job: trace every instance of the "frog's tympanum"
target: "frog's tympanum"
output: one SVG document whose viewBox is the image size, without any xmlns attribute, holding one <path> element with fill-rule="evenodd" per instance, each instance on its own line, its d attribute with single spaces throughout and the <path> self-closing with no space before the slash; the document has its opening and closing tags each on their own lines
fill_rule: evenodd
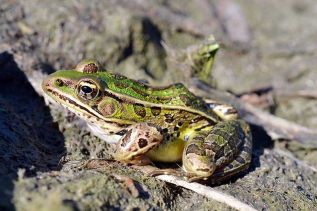
<svg viewBox="0 0 317 211">
<path fill-rule="evenodd" d="M 215 102 L 207 104 L 202 98 L 196 96 L 180 83 L 158 88 L 147 85 L 120 75 L 114 74 L 101 70 L 97 62 L 90 60 L 82 61 L 74 70 L 64 70 L 55 72 L 42 82 L 42 86 L 45 93 L 56 101 L 84 119 L 99 136 L 106 139 L 107 135 L 120 135 L 121 137 L 117 144 L 113 157 L 119 162 L 143 165 L 152 162 L 182 162 L 182 170 L 180 174 L 192 181 L 202 179 L 210 179 L 220 180 L 227 178 L 248 168 L 251 158 L 252 141 L 249 126 L 239 118 L 236 110 L 229 106 Z M 152 174 L 176 174 L 175 171 L 160 169 Z"/>
</svg>

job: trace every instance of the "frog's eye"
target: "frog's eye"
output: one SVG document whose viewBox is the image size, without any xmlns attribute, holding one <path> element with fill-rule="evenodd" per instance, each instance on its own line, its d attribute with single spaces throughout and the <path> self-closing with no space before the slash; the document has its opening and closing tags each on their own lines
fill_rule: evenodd
<svg viewBox="0 0 317 211">
<path fill-rule="evenodd" d="M 79 72 L 86 73 L 98 73 L 96 72 L 100 71 L 100 66 L 98 62 L 94 60 L 84 60 L 77 65 L 75 70 Z"/>
<path fill-rule="evenodd" d="M 84 100 L 92 100 L 99 96 L 100 90 L 100 89 L 97 83 L 94 81 L 90 79 L 83 79 L 78 83 L 77 88 L 77 95 Z"/>
</svg>

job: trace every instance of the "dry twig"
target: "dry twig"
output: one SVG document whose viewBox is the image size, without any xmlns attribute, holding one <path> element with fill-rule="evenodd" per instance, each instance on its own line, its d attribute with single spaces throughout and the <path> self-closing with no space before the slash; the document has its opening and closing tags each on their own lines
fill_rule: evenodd
<svg viewBox="0 0 317 211">
<path fill-rule="evenodd" d="M 158 179 L 169 183 L 171 183 L 181 187 L 191 190 L 199 194 L 208 198 L 219 202 L 227 205 L 238 210 L 250 210 L 254 211 L 255 209 L 252 207 L 232 196 L 208 186 L 203 185 L 195 182 L 188 182 L 182 179 L 175 176 L 169 175 L 160 175 L 155 177 Z M 152 171 L 157 169 L 156 167 L 152 166 L 140 166 L 134 165 L 133 168 L 138 170 L 142 172 L 147 175 Z"/>
<path fill-rule="evenodd" d="M 249 211 L 254 211 L 257 209 L 255 209 L 249 205 L 229 195 L 215 189 L 195 182 L 191 183 L 185 181 L 177 178 L 177 177 L 169 175 L 161 175 L 155 177 L 159 179 L 185 188 L 193 191 L 208 198 L 225 204 L 229 206 L 238 210 Z"/>
<path fill-rule="evenodd" d="M 281 86 L 277 87 L 272 85 L 265 85 L 267 86 L 262 86 L 258 88 L 254 88 L 245 92 L 237 94 L 237 96 L 241 97 L 254 95 L 254 94 L 259 96 L 259 98 L 263 96 L 264 95 L 269 96 L 272 98 L 278 98 L 287 99 L 294 98 L 298 98 L 313 99 L 311 100 L 317 99 L 317 90 L 303 89 L 298 89 L 290 88 L 285 86 Z"/>
</svg>

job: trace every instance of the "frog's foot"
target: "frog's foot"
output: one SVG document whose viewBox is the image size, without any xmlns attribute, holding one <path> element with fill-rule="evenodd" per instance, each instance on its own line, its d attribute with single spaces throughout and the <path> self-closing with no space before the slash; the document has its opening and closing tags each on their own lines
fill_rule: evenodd
<svg viewBox="0 0 317 211">
<path fill-rule="evenodd" d="M 147 173 L 150 176 L 169 175 L 175 176 L 185 180 L 189 182 L 192 182 L 200 180 L 206 180 L 209 178 L 205 176 L 199 176 L 195 174 L 189 173 L 186 172 L 181 170 L 176 169 L 172 169 L 168 168 L 166 169 L 156 169 L 151 171 Z"/>
<path fill-rule="evenodd" d="M 183 163 L 183 168 L 184 174 L 188 181 L 194 181 L 208 178 L 212 175 L 216 168 L 216 165 L 214 161 L 214 155 L 212 151 L 207 147 L 206 148 L 205 139 L 205 134 L 196 134 L 198 135 L 194 136 L 192 140 L 186 144 L 183 153 L 182 161 Z"/>
<path fill-rule="evenodd" d="M 139 166 L 152 165 L 153 163 L 148 157 L 140 155 L 141 156 L 134 157 L 132 161 L 131 159 L 129 162 L 126 163 Z"/>
<path fill-rule="evenodd" d="M 122 162 L 140 165 L 144 165 L 149 163 L 149 160 L 144 155 L 150 150 L 156 146 L 160 144 L 163 139 L 163 134 L 162 130 L 158 126 L 148 123 L 138 123 L 127 128 L 127 132 L 119 141 L 116 147 L 115 153 L 113 155 L 115 159 Z"/>
<path fill-rule="evenodd" d="M 238 111 L 233 107 L 229 105 L 220 103 L 216 101 L 207 99 L 205 100 L 209 108 L 218 115 L 221 119 L 226 120 L 231 120 L 238 119 L 239 117 Z"/>
<path fill-rule="evenodd" d="M 151 176 L 166 175 L 171 175 L 175 176 L 182 177 L 184 176 L 182 171 L 181 171 L 174 169 L 167 168 L 165 169 L 157 169 L 153 170 L 150 172 L 148 172 L 148 175 Z"/>
</svg>

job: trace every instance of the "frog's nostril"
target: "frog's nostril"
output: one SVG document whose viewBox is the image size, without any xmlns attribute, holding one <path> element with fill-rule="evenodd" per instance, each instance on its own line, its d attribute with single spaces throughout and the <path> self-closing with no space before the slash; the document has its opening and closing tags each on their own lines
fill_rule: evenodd
<svg viewBox="0 0 317 211">
<path fill-rule="evenodd" d="M 42 83 L 42 87 L 45 91 L 46 88 L 47 86 L 48 88 L 49 84 L 45 79 Z"/>
<path fill-rule="evenodd" d="M 59 79 L 56 79 L 55 82 L 56 85 L 60 87 L 64 86 L 64 84 L 63 80 Z"/>
</svg>

